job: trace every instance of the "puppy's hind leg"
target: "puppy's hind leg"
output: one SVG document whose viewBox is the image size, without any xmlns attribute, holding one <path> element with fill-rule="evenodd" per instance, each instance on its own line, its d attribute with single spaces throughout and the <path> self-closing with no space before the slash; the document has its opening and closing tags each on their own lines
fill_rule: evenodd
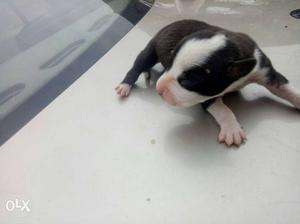
<svg viewBox="0 0 300 224">
<path fill-rule="evenodd" d="M 278 73 L 275 69 L 271 68 L 264 77 L 264 78 L 259 80 L 257 83 L 264 86 L 265 87 L 272 93 L 277 96 L 285 100 L 286 100 L 292 104 L 298 109 L 300 109 L 300 91 L 299 91 L 294 87 L 289 82 L 282 74 Z"/>
</svg>

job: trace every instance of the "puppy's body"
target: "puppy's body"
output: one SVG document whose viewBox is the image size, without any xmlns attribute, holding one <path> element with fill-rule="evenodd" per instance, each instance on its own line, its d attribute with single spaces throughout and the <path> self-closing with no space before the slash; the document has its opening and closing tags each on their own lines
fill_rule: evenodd
<svg viewBox="0 0 300 224">
<path fill-rule="evenodd" d="M 234 144 L 239 145 L 245 139 L 245 135 L 232 112 L 222 101 L 221 97 L 229 92 L 237 90 L 250 83 L 254 82 L 264 86 L 269 89 L 272 93 L 289 101 L 300 109 L 300 95 L 288 84 L 288 80 L 274 69 L 271 62 L 254 41 L 246 34 L 234 32 L 202 22 L 193 20 L 184 20 L 170 24 L 158 32 L 139 55 L 134 64 L 122 82 L 116 89 L 118 94 L 122 96 L 127 96 L 132 86 L 136 81 L 141 73 L 147 71 L 157 63 L 159 62 L 164 66 L 165 71 L 158 81 L 156 87 L 158 92 L 166 102 L 172 105 L 181 106 L 190 106 L 198 103 L 202 103 L 206 106 L 208 111 L 214 116 L 221 128 L 219 140 L 229 145 Z"/>
<path fill-rule="evenodd" d="M 158 56 L 158 60 L 166 69 L 169 68 L 176 53 L 175 50 L 177 50 L 181 47 L 177 44 L 180 44 L 184 39 L 193 38 L 190 34 L 194 34 L 194 37 L 200 39 L 209 38 L 213 36 L 217 33 L 222 33 L 228 36 L 236 46 L 239 50 L 236 55 L 237 59 L 251 57 L 253 53 L 256 46 L 255 42 L 246 35 L 241 33 L 236 33 L 223 29 L 219 27 L 213 26 L 203 22 L 192 20 L 183 20 L 171 24 L 159 31 L 149 44 L 153 45 Z"/>
</svg>

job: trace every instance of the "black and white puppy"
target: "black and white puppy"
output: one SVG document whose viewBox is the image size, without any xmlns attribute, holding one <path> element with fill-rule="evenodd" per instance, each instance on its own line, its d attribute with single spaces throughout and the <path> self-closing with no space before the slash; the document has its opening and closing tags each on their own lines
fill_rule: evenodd
<svg viewBox="0 0 300 224">
<path fill-rule="evenodd" d="M 269 59 L 252 39 L 245 34 L 234 32 L 202 22 L 193 20 L 183 20 L 171 24 L 160 30 L 148 44 L 144 50 L 139 54 L 132 67 L 122 82 L 116 88 L 117 94 L 123 97 L 128 96 L 131 88 L 138 78 L 141 73 L 147 71 L 157 63 L 161 63 L 166 68 L 164 72 L 157 82 L 156 87 L 158 93 L 169 105 L 187 107 L 201 102 L 206 109 L 215 119 L 220 126 L 219 142 L 223 142 L 229 146 L 234 144 L 238 146 L 246 139 L 245 134 L 232 111 L 223 103 L 222 98 L 225 94 L 239 89 L 250 83 L 256 83 L 264 86 L 274 94 L 292 103 L 296 108 L 300 109 L 300 94 L 291 86 L 286 78 L 274 69 Z"/>
</svg>

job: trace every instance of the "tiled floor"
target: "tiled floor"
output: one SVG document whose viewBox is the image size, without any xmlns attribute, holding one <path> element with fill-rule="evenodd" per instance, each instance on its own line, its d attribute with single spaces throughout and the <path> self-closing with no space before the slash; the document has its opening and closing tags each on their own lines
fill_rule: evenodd
<svg viewBox="0 0 300 224">
<path fill-rule="evenodd" d="M 237 150 L 228 150 L 217 142 L 218 128 L 213 119 L 198 106 L 186 109 L 176 109 L 165 105 L 156 93 L 153 85 L 146 85 L 143 77 L 138 81 L 138 85 L 127 100 L 119 100 L 112 88 L 123 78 L 138 53 L 157 30 L 172 21 L 183 18 L 195 18 L 228 28 L 245 32 L 251 35 L 268 55 L 277 69 L 288 77 L 293 84 L 300 89 L 299 63 L 300 59 L 300 21 L 288 16 L 291 10 L 300 7 L 299 1 L 244 0 L 186 1 L 176 1 L 176 5 L 171 1 L 157 1 L 146 18 L 85 74 L 6 143 L 0 150 L 0 221 L 5 224 L 66 223 L 175 223 L 266 224 L 298 224 L 300 220 L 300 112 L 275 97 L 260 87 L 254 85 L 246 87 L 241 93 L 228 96 L 225 100 L 235 113 L 248 135 L 248 142 Z M 8 200 L 28 201 L 30 212 L 20 209 L 10 212 L 5 208 Z"/>
</svg>

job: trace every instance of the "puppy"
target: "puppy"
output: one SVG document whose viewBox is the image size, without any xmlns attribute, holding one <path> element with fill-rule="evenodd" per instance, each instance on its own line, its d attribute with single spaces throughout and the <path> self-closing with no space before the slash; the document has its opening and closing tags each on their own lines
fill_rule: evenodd
<svg viewBox="0 0 300 224">
<path fill-rule="evenodd" d="M 222 96 L 230 92 L 238 90 L 250 83 L 256 83 L 265 87 L 272 93 L 288 101 L 300 110 L 300 94 L 291 86 L 286 78 L 274 69 L 270 60 L 250 37 L 245 34 L 234 32 L 202 22 L 193 20 L 183 20 L 172 23 L 158 32 L 138 56 L 135 61 L 133 66 L 129 71 L 124 79 L 115 89 L 118 95 L 122 97 L 128 96 L 133 85 L 136 81 L 141 73 L 147 71 L 157 63 L 161 63 L 165 70 L 157 82 L 156 87 L 158 94 L 169 104 L 174 106 L 185 107 L 191 106 L 195 104 L 202 103 L 203 107 L 215 118 L 220 127 L 220 132 L 218 138 L 219 142 L 224 143 L 228 146 L 234 145 L 239 146 L 246 138 L 245 134 L 232 111 L 223 103 Z"/>
</svg>

